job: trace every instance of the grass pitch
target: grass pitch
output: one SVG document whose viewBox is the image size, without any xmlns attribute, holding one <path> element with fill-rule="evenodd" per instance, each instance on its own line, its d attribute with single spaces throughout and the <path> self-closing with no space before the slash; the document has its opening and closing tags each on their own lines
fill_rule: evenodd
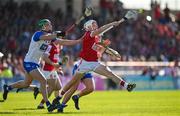
<svg viewBox="0 0 180 116">
<path fill-rule="evenodd" d="M 66 107 L 63 114 L 57 114 L 56 111 L 50 114 L 49 113 L 48 114 L 46 109 L 41 110 L 37 110 L 36 107 L 40 101 L 41 97 L 40 94 L 37 99 L 38 100 L 34 100 L 33 97 L 32 92 L 27 92 L 15 93 L 13 92 L 9 94 L 8 99 L 4 102 L 0 102 L 0 116 L 35 116 L 33 115 L 40 116 L 52 116 L 56 115 L 67 116 L 180 116 L 180 91 L 136 91 L 129 93 L 130 92 L 120 91 L 105 91 L 103 92 L 95 92 L 92 94 L 81 98 L 80 101 L 80 106 L 81 110 L 78 111 L 74 108 L 72 100 L 69 101 L 67 109 Z M 1 97 L 3 93 L 0 93 Z M 52 101 L 53 97 L 51 97 Z"/>
</svg>

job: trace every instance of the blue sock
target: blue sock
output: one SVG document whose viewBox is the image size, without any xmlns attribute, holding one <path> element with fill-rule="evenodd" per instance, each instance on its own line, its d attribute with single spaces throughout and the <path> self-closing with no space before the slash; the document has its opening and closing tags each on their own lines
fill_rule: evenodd
<svg viewBox="0 0 180 116">
<path fill-rule="evenodd" d="M 79 96 L 79 95 L 75 95 L 75 96 L 78 100 Z"/>
<path fill-rule="evenodd" d="M 56 100 L 60 101 L 59 100 L 63 97 L 58 96 L 57 95 Z"/>
<path fill-rule="evenodd" d="M 48 101 L 47 100 L 46 105 L 47 107 L 51 105 L 52 104 Z"/>
<path fill-rule="evenodd" d="M 7 90 L 10 91 L 13 89 L 11 86 L 7 86 Z"/>
<path fill-rule="evenodd" d="M 61 104 L 63 107 L 67 105 L 64 103 Z"/>
<path fill-rule="evenodd" d="M 65 108 L 67 105 L 64 103 L 62 103 L 61 106 L 63 108 Z"/>
</svg>

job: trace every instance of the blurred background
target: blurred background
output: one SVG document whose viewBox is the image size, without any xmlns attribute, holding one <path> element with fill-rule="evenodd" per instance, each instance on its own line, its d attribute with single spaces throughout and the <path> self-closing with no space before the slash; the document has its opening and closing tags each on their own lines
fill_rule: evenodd
<svg viewBox="0 0 180 116">
<path fill-rule="evenodd" d="M 116 50 L 121 54 L 122 58 L 118 59 L 104 54 L 101 60 L 106 63 L 116 74 L 121 75 L 129 82 L 133 82 L 137 84 L 136 90 L 155 90 L 180 89 L 180 69 L 179 71 L 180 49 L 180 0 L 0 0 L 0 75 L 0 91 L 4 83 L 10 83 L 24 78 L 24 70 L 22 66 L 24 57 L 28 49 L 32 34 L 37 30 L 36 25 L 39 19 L 46 18 L 50 19 L 52 22 L 54 30 L 65 30 L 74 23 L 76 19 L 80 17 L 85 7 L 89 6 L 93 7 L 94 11 L 93 16 L 89 17 L 97 20 L 100 27 L 105 24 L 122 18 L 128 9 L 134 9 L 138 11 L 139 15 L 137 19 L 128 21 L 122 24 L 118 27 L 111 30 L 104 35 L 104 39 L 111 39 L 111 45 L 109 46 Z M 74 62 L 78 60 L 78 54 L 81 48 L 81 45 L 77 45 L 72 47 L 64 47 L 61 54 L 69 56 L 69 63 L 63 68 L 64 72 L 64 77 L 61 78 L 64 84 L 65 83 L 72 78 L 71 70 Z M 121 88 L 108 79 L 95 74 L 94 78 L 96 85 L 96 90 L 104 90 L 121 89 Z M 72 40 L 80 37 L 83 33 L 82 26 L 85 21 L 84 21 L 69 34 L 66 38 Z M 80 88 L 84 86 L 81 84 Z M 36 81 L 34 84 L 38 84 Z"/>
</svg>

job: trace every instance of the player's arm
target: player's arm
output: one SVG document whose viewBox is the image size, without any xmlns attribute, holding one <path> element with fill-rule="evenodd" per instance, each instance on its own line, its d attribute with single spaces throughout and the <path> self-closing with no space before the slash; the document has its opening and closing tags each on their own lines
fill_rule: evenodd
<svg viewBox="0 0 180 116">
<path fill-rule="evenodd" d="M 64 45 L 73 45 L 81 43 L 83 38 L 85 35 L 82 36 L 82 37 L 76 40 L 69 40 L 61 39 L 57 39 L 55 42 L 55 44 Z"/>
<path fill-rule="evenodd" d="M 69 40 L 59 39 L 55 41 L 55 44 L 64 45 L 73 45 L 77 44 L 81 42 L 81 40 Z"/>
<path fill-rule="evenodd" d="M 47 40 L 52 40 L 56 38 L 63 37 L 65 36 L 65 32 L 61 31 L 57 31 L 57 32 L 50 34 L 52 33 L 48 33 L 44 34 L 45 33 L 41 31 L 37 31 L 39 32 L 34 33 L 33 38 L 34 41 Z"/>
<path fill-rule="evenodd" d="M 130 19 L 135 19 L 136 18 L 138 14 L 137 11 L 133 10 L 131 10 L 127 12 L 123 18 L 118 21 L 115 21 L 111 23 L 107 24 L 103 26 L 91 33 L 91 35 L 92 37 L 100 34 L 109 30 L 113 28 L 115 26 L 117 26 L 123 22 Z M 112 28 L 110 28 L 111 26 Z"/>
<path fill-rule="evenodd" d="M 100 34 L 101 33 L 107 29 L 112 26 L 117 26 L 124 21 L 114 21 L 114 22 L 107 24 L 101 27 L 96 30 L 95 29 L 92 33 L 91 31 L 91 37 L 93 37 Z"/>
<path fill-rule="evenodd" d="M 55 38 L 63 37 L 67 34 L 63 31 L 56 31 L 55 33 L 49 34 L 50 33 L 46 34 L 45 34 L 41 36 L 40 37 L 41 40 L 53 40 Z"/>
<path fill-rule="evenodd" d="M 55 34 L 45 34 L 41 36 L 40 35 L 40 40 L 51 40 L 57 37 L 57 34 L 53 33 Z"/>
<path fill-rule="evenodd" d="M 43 60 L 47 63 L 55 67 L 56 68 L 60 68 L 60 67 L 59 63 L 55 63 L 53 62 L 49 59 L 49 55 L 45 53 L 43 55 Z"/>
<path fill-rule="evenodd" d="M 61 67 L 60 66 L 59 63 L 55 63 L 51 61 L 51 59 L 49 57 L 51 48 L 53 47 L 49 45 L 45 53 L 44 52 L 42 57 L 43 59 L 46 63 L 51 65 L 57 68 Z"/>
</svg>

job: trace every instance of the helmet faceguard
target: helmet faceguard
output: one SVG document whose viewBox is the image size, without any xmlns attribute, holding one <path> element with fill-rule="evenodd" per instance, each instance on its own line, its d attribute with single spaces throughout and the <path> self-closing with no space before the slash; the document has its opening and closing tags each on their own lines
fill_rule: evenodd
<svg viewBox="0 0 180 116">
<path fill-rule="evenodd" d="M 93 27 L 93 23 L 95 22 L 96 24 L 96 21 L 94 20 L 88 20 L 84 25 L 84 29 L 87 31 L 92 31 Z"/>
</svg>

